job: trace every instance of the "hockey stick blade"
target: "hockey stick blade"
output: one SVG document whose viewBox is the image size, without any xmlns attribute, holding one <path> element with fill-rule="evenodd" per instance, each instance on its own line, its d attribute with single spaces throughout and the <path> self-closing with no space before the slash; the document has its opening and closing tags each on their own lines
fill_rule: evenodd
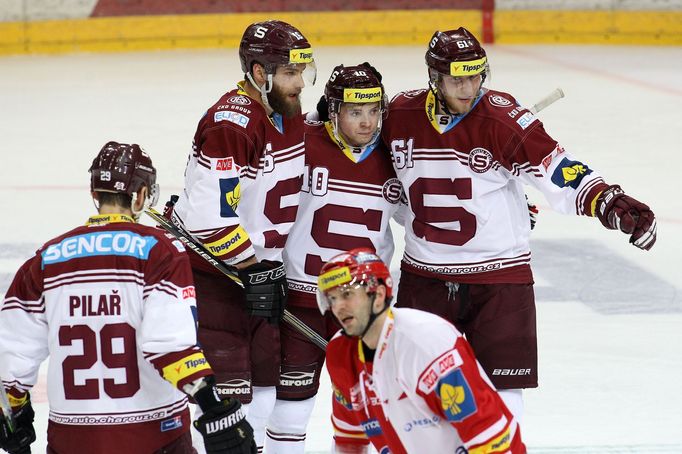
<svg viewBox="0 0 682 454">
<path fill-rule="evenodd" d="M 564 97 L 564 93 L 561 88 L 557 88 L 549 94 L 544 98 L 539 101 L 529 109 L 531 113 L 536 114 L 558 100 Z"/>
<path fill-rule="evenodd" d="M 243 287 L 243 283 L 239 277 L 236 269 L 228 266 L 218 259 L 197 240 L 183 229 L 170 221 L 152 207 L 144 212 L 160 225 L 165 230 L 171 234 L 219 271 L 238 285 Z M 326 351 L 327 341 L 314 330 L 307 325 L 302 321 L 285 309 L 283 316 L 283 320 L 321 349 Z"/>
</svg>

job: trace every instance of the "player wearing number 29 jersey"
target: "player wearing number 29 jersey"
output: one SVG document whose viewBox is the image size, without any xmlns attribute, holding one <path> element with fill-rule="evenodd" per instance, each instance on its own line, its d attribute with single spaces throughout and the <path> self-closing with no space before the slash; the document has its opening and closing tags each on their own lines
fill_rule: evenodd
<svg viewBox="0 0 682 454">
<path fill-rule="evenodd" d="M 10 452 L 23 452 L 35 438 L 29 390 L 37 383 L 40 363 L 49 356 L 47 383 L 49 404 L 48 444 L 47 452 L 65 454 L 88 452 L 104 454 L 123 453 L 145 453 L 188 454 L 192 452 L 187 394 L 194 397 L 206 414 L 195 423 L 211 446 L 217 437 L 240 438 L 234 445 L 255 446 L 250 427 L 243 420 L 239 401 L 223 402 L 218 398 L 212 371 L 196 341 L 195 291 L 188 257 L 182 244 L 158 229 L 138 224 L 136 220 L 143 208 L 154 204 L 158 196 L 155 170 L 149 157 L 139 146 L 109 142 L 102 149 L 91 165 L 91 189 L 99 214 L 89 218 L 85 226 L 78 227 L 48 242 L 19 269 L 0 308 L 0 372 L 16 421 L 15 428 L 8 432 L 5 418 L 0 413 L 0 447 Z M 206 425 L 231 416 L 232 422 L 207 433 Z"/>
<path fill-rule="evenodd" d="M 504 390 L 537 386 L 537 358 L 535 312 L 529 245 L 530 224 L 523 185 L 528 184 L 542 192 L 552 207 L 560 213 L 597 217 L 607 228 L 620 230 L 631 235 L 630 241 L 642 249 L 649 249 L 655 241 L 656 227 L 654 216 L 647 206 L 623 194 L 619 186 L 608 186 L 598 173 L 567 151 L 547 133 L 539 119 L 509 94 L 483 88 L 489 69 L 485 51 L 467 29 L 458 29 L 434 33 L 426 53 L 430 88 L 400 93 L 391 101 L 389 115 L 382 132 L 383 141 L 390 148 L 396 173 L 406 194 L 409 208 L 405 222 L 406 240 L 397 305 L 427 310 L 448 319 L 466 335 L 482 365 L 497 388 Z M 520 419 L 520 391 L 500 393 Z"/>
</svg>

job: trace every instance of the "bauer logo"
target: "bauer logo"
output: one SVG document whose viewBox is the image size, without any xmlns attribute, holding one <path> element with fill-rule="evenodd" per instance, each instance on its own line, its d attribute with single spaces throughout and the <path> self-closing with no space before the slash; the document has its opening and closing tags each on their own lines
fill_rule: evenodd
<svg viewBox="0 0 682 454">
<path fill-rule="evenodd" d="M 353 103 L 366 103 L 377 102 L 381 101 L 382 97 L 382 92 L 381 87 L 375 87 L 371 88 L 344 88 L 344 102 Z"/>
<path fill-rule="evenodd" d="M 217 111 L 214 115 L 214 122 L 227 121 L 233 123 L 244 128 L 246 128 L 250 120 L 247 116 L 237 112 Z"/>
<path fill-rule="evenodd" d="M 477 173 L 483 173 L 487 171 L 492 167 L 493 161 L 493 156 L 491 152 L 486 149 L 482 148 L 474 148 L 469 154 L 468 159 L 468 163 L 471 170 Z"/>
<path fill-rule="evenodd" d="M 90 233 L 67 238 L 56 244 L 49 246 L 42 254 L 43 266 L 67 261 L 72 259 L 107 255 L 128 256 L 147 261 L 151 248 L 158 242 L 153 236 L 144 236 L 128 231 L 111 231 Z"/>
</svg>

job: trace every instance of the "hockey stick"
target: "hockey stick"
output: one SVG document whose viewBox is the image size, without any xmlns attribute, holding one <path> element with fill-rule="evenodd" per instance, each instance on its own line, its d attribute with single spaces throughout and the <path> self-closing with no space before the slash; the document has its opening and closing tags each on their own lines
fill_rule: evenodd
<svg viewBox="0 0 682 454">
<path fill-rule="evenodd" d="M 144 211 L 165 230 L 169 232 L 189 248 L 238 285 L 242 287 L 244 286 L 235 268 L 230 267 L 219 260 L 209 251 L 201 243 L 179 226 L 171 222 L 160 213 L 152 208 Z M 327 341 L 314 330 L 308 326 L 302 321 L 285 309 L 283 315 L 283 320 L 321 349 L 326 351 Z"/>
<path fill-rule="evenodd" d="M 8 398 L 1 380 L 0 381 L 0 416 L 5 421 L 0 423 L 1 424 L 5 424 L 10 434 L 14 432 L 16 427 L 12 410 Z"/>
<path fill-rule="evenodd" d="M 539 101 L 529 109 L 532 114 L 536 114 L 558 100 L 564 97 L 564 93 L 561 88 L 557 88 L 549 94 L 544 98 Z"/>
</svg>

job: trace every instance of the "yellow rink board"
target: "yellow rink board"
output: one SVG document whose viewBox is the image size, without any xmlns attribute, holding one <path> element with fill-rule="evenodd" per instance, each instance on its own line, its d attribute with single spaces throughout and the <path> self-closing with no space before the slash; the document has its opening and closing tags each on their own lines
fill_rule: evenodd
<svg viewBox="0 0 682 454">
<path fill-rule="evenodd" d="M 275 18 L 289 22 L 298 27 L 315 46 L 342 45 L 424 45 L 434 31 L 466 26 L 477 36 L 481 36 L 482 13 L 476 10 L 389 10 L 383 11 L 305 12 L 218 14 L 117 17 L 0 23 L 0 54 L 94 52 L 109 52 L 158 49 L 237 47 L 243 30 L 252 22 Z M 494 16 L 495 38 L 497 43 L 560 43 L 637 44 L 682 45 L 682 12 L 676 11 L 496 11 Z"/>
</svg>

